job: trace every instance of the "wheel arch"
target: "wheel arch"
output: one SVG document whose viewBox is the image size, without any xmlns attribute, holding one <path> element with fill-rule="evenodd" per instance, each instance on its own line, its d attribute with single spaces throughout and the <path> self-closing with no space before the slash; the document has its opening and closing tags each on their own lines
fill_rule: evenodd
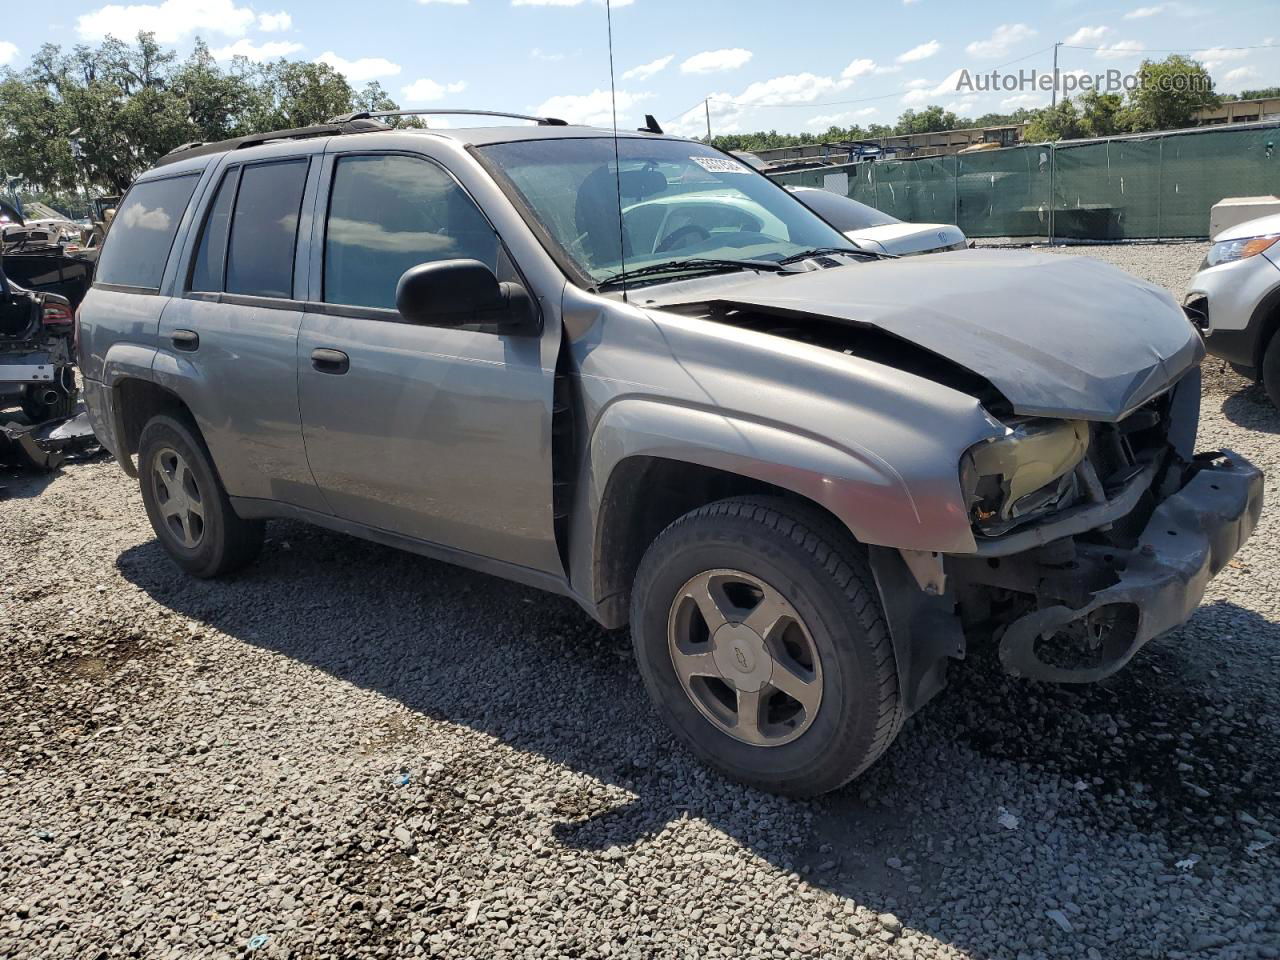
<svg viewBox="0 0 1280 960">
<path fill-rule="evenodd" d="M 842 450 L 820 440 L 773 424 L 731 417 L 714 411 L 640 399 L 626 399 L 608 408 L 593 429 L 587 453 L 591 484 L 589 539 L 578 541 L 580 554 L 590 558 L 586 567 L 573 571 L 581 592 L 589 595 L 606 627 L 619 627 L 626 623 L 631 581 L 644 550 L 670 522 L 688 511 L 726 497 L 751 494 L 772 495 L 804 503 L 828 516 L 859 542 L 875 542 L 919 528 L 919 517 L 905 482 L 890 468 L 867 455 Z"/>
<path fill-rule="evenodd" d="M 169 414 L 184 418 L 199 436 L 194 416 L 184 401 L 175 393 L 151 380 L 136 376 L 125 376 L 116 380 L 111 387 L 116 459 L 129 476 L 137 477 L 138 473 L 132 457 L 137 453 L 142 431 L 148 421 L 158 414 Z"/>
</svg>

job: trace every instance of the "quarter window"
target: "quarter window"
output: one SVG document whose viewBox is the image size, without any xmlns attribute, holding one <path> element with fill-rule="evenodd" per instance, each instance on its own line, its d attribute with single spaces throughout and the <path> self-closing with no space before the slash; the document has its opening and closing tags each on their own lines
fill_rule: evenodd
<svg viewBox="0 0 1280 960">
<path fill-rule="evenodd" d="M 238 176 L 238 170 L 233 169 L 224 176 L 203 228 L 195 262 L 193 266 L 190 289 L 194 291 L 221 291 L 223 286 L 228 234 L 231 220 L 231 212 Z"/>
<path fill-rule="evenodd" d="M 226 268 L 226 292 L 269 297 L 293 298 L 293 271 L 298 221 L 308 165 L 307 159 L 246 166 L 242 169 L 232 226 Z"/>
<path fill-rule="evenodd" d="M 97 282 L 153 289 L 159 289 L 166 262 L 182 217 L 199 179 L 198 174 L 136 183 L 128 193 L 111 224 L 107 241 L 102 250 L 95 273 Z"/>
<path fill-rule="evenodd" d="M 441 168 L 428 161 L 399 155 L 342 157 L 337 162 L 333 177 L 325 239 L 324 301 L 337 304 L 394 309 L 397 281 L 406 270 L 420 263 L 459 258 L 477 259 L 497 272 L 499 243 L 496 234 L 469 196 Z"/>
</svg>

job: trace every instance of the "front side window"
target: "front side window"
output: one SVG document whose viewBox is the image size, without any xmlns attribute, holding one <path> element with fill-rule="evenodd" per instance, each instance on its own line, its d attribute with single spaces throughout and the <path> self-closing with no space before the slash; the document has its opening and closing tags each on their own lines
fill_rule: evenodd
<svg viewBox="0 0 1280 960">
<path fill-rule="evenodd" d="M 469 196 L 437 164 L 421 159 L 396 155 L 342 156 L 335 165 L 325 234 L 324 301 L 335 304 L 394 309 L 397 281 L 407 269 L 425 262 L 462 258 L 479 260 L 497 272 L 499 244 L 496 234 Z"/>
<path fill-rule="evenodd" d="M 292 298 L 294 261 L 297 229 L 308 164 L 307 159 L 250 165 L 243 168 L 232 222 L 226 266 L 226 292 L 267 297 Z"/>
<path fill-rule="evenodd" d="M 122 203 L 113 221 L 95 271 L 96 282 L 152 289 L 159 288 L 168 256 L 181 220 L 199 179 L 198 173 L 185 176 L 141 182 L 134 185 Z"/>
<path fill-rule="evenodd" d="M 671 262 L 707 259 L 778 261 L 816 248 L 851 248 L 848 240 L 790 195 L 744 164 L 703 145 L 687 141 L 622 138 L 617 143 L 618 162 L 612 138 L 572 138 L 555 140 L 532 140 L 490 145 L 479 149 L 509 193 L 514 190 L 567 258 L 598 284 L 618 277 L 624 268 L 629 272 Z"/>
</svg>

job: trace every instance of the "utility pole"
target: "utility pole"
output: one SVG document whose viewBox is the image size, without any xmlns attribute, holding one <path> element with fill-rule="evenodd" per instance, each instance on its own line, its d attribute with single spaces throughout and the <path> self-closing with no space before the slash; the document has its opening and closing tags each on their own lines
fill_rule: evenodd
<svg viewBox="0 0 1280 960">
<path fill-rule="evenodd" d="M 704 98 L 704 108 L 706 117 L 707 135 L 707 143 L 710 145 L 712 138 L 709 110 L 709 98 Z"/>
<path fill-rule="evenodd" d="M 1058 53 L 1059 47 L 1062 46 L 1062 42 L 1055 42 L 1053 49 L 1053 84 L 1051 106 L 1056 107 L 1059 82 Z"/>
</svg>

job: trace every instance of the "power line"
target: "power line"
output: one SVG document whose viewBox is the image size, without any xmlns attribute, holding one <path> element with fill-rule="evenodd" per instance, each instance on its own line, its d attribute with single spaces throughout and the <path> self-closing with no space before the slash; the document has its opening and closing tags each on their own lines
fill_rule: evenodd
<svg viewBox="0 0 1280 960">
<path fill-rule="evenodd" d="M 1102 47 L 1062 44 L 1065 48 L 1072 49 L 1096 51 L 1104 50 L 1112 52 L 1119 52 L 1130 53 L 1135 55 L 1143 53 L 1174 53 L 1207 52 L 1215 50 L 1228 51 L 1278 48 L 1280 44 L 1271 43 L 1265 44 L 1242 46 L 1204 46 L 1192 48 L 1148 48 L 1132 49 L 1101 46 Z"/>
<path fill-rule="evenodd" d="M 673 122 L 683 117 L 707 101 L 742 107 L 768 109 L 785 108 L 811 109 L 820 107 L 841 106 L 881 101 L 904 96 L 903 90 L 892 93 L 860 98 L 830 101 L 774 102 L 741 101 L 715 97 L 702 98 L 689 108 L 674 116 L 668 122 Z M 1195 48 L 1145 48 L 1141 50 L 1126 51 L 1137 55 L 1145 52 L 1166 53 L 1195 52 L 1201 50 L 1219 50 L 1226 51 L 1280 48 L 1280 44 L 1271 43 L 1245 46 L 1215 46 Z M 1052 45 L 991 68 L 997 70 L 1041 55 L 1053 49 Z M 1062 44 L 1065 49 L 1097 51 L 1102 50 L 1113 51 L 1115 47 L 1103 47 Z"/>
</svg>

